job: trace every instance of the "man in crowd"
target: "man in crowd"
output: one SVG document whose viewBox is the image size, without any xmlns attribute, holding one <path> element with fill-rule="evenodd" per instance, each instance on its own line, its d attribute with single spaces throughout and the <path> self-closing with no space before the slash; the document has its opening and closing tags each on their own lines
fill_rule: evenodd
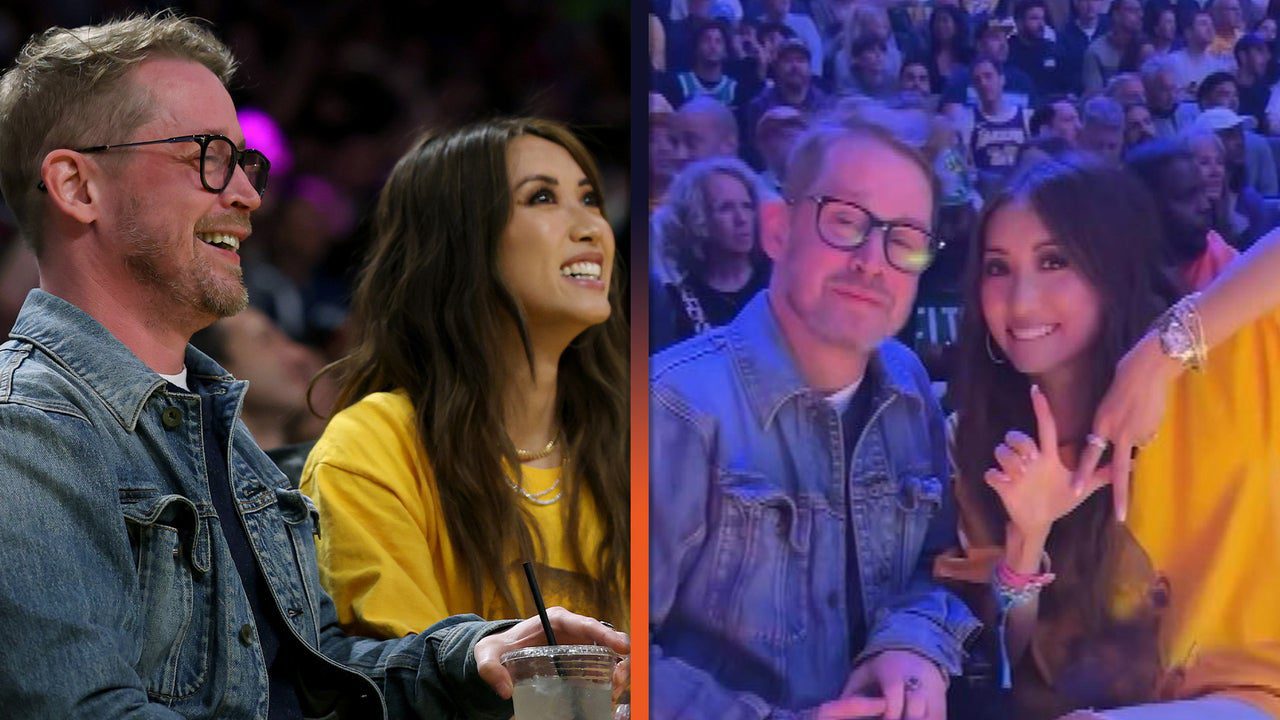
<svg viewBox="0 0 1280 720">
<path fill-rule="evenodd" d="M 810 69 L 810 51 L 805 43 L 796 39 L 788 39 L 778 48 L 773 72 L 775 84 L 766 88 L 742 110 L 743 128 L 754 129 L 765 112 L 774 107 L 785 105 L 793 107 L 811 117 L 820 110 L 827 108 L 830 102 L 829 97 L 813 84 Z M 749 158 L 753 163 L 759 166 L 759 158 Z"/>
<path fill-rule="evenodd" d="M 1108 80 L 1117 74 L 1123 58 L 1137 41 L 1142 28 L 1142 6 L 1140 0 L 1114 0 L 1111 9 L 1109 30 L 1090 44 L 1085 52 L 1082 69 L 1082 87 L 1085 96 L 1092 96 L 1102 91 Z"/>
<path fill-rule="evenodd" d="M 660 79 L 661 90 L 674 107 L 679 107 L 692 98 L 706 95 L 734 109 L 749 96 L 750 84 L 732 76 L 726 70 L 729 45 L 729 30 L 722 22 L 710 21 L 699 26 L 694 36 L 695 50 L 693 67 L 688 70 L 666 74 Z"/>
<path fill-rule="evenodd" d="M 1103 0 L 1072 0 L 1074 17 L 1061 32 L 1059 41 L 1061 48 L 1063 78 L 1068 90 L 1077 95 L 1081 94 L 1083 87 L 1083 67 L 1085 53 L 1089 46 L 1107 31 L 1109 24 L 1108 18 L 1102 14 Z"/>
<path fill-rule="evenodd" d="M 1122 105 L 1127 105 L 1137 103 L 1146 104 L 1146 98 L 1145 88 L 1141 77 L 1135 73 L 1121 73 L 1114 76 L 1107 82 L 1104 93 L 1108 97 L 1115 100 Z"/>
<path fill-rule="evenodd" d="M 1214 23 L 1208 11 L 1203 9 L 1192 10 L 1191 16 L 1184 29 L 1185 48 L 1171 52 L 1168 57 L 1173 74 L 1175 85 L 1188 96 L 1194 96 L 1201 81 L 1211 73 L 1221 71 L 1232 72 L 1234 63 L 1233 58 L 1212 54 L 1208 51 L 1215 37 Z"/>
<path fill-rule="evenodd" d="M 985 191 L 994 188 L 1016 167 L 1020 150 L 1030 138 L 1028 115 L 1023 107 L 1009 103 L 1004 93 L 1004 76 L 996 62 L 988 58 L 981 57 L 973 63 L 971 74 L 979 102 L 973 107 L 951 105 L 947 107 L 947 113 L 971 153 L 973 165 L 979 172 L 980 185 Z"/>
<path fill-rule="evenodd" d="M 797 109 L 782 104 L 771 109 L 762 116 L 756 127 L 756 150 L 764 162 L 764 169 L 760 174 L 761 181 L 773 192 L 780 193 L 787 158 L 797 138 L 803 133 L 807 126 L 807 120 Z"/>
<path fill-rule="evenodd" d="M 852 75 L 851 79 L 854 93 L 871 98 L 883 100 L 888 98 L 897 91 L 895 78 L 888 76 L 886 62 L 886 46 L 883 40 L 872 36 L 863 36 L 851 44 L 850 51 L 852 62 Z"/>
<path fill-rule="evenodd" d="M 1036 88 L 1028 75 L 1009 62 L 1010 49 L 1008 40 L 1009 28 L 1003 21 L 992 21 L 983 26 L 978 35 L 976 57 L 992 59 L 996 64 L 1003 79 L 1004 93 L 1009 104 L 1027 108 L 1031 107 L 1036 98 Z M 943 103 L 957 103 L 972 106 L 978 105 L 978 94 L 973 82 L 972 66 L 957 69 L 948 81 Z"/>
<path fill-rule="evenodd" d="M 1234 49 L 1236 44 L 1244 34 L 1244 21 L 1241 0 L 1212 0 L 1210 7 L 1211 16 L 1214 27 L 1214 37 L 1208 49 L 1210 55 L 1220 58 L 1234 71 L 1235 67 Z"/>
<path fill-rule="evenodd" d="M 1215 131 L 1222 140 L 1227 150 L 1226 156 L 1228 172 L 1239 170 L 1244 173 L 1244 182 L 1264 196 L 1276 195 L 1280 191 L 1275 160 L 1268 141 L 1251 130 L 1249 119 L 1237 114 L 1239 103 L 1239 93 L 1234 76 L 1228 73 L 1213 73 L 1202 82 L 1197 98 L 1202 113 L 1196 123 Z M 1205 112 L 1215 108 L 1219 110 L 1206 117 Z"/>
<path fill-rule="evenodd" d="M 1157 136 L 1164 138 L 1172 138 L 1193 124 L 1199 110 L 1194 103 L 1184 101 L 1184 92 L 1178 84 L 1175 62 L 1168 56 L 1151 58 L 1144 63 L 1141 69 L 1141 75 L 1148 107 L 1151 113 Z"/>
<path fill-rule="evenodd" d="M 1014 8 L 1014 16 L 1018 32 L 1009 40 L 1008 65 L 1018 68 L 1030 78 L 1039 97 L 1065 91 L 1067 84 L 1062 76 L 1063 67 L 1057 43 L 1045 38 L 1046 17 L 1047 11 L 1045 0 L 1020 0 Z"/>
<path fill-rule="evenodd" d="M 1273 87 L 1267 81 L 1272 56 L 1269 44 L 1257 34 L 1251 33 L 1243 35 L 1235 45 L 1234 53 L 1237 64 L 1236 81 L 1239 97 L 1239 112 L 1254 119 L 1260 132 L 1266 134 L 1270 132 L 1270 125 L 1267 115 L 1267 109 L 1273 94 Z"/>
<path fill-rule="evenodd" d="M 1124 146 L 1127 150 L 1155 138 L 1156 134 L 1152 117 L 1149 109 L 1146 105 L 1139 103 L 1132 103 L 1124 106 L 1125 118 Z"/>
<path fill-rule="evenodd" d="M 1115 101 L 1104 96 L 1098 96 L 1086 101 L 1083 110 L 1083 122 L 1080 134 L 1079 145 L 1082 150 L 1093 152 L 1108 162 L 1119 163 L 1124 146 L 1125 118 L 1123 108 Z"/>
<path fill-rule="evenodd" d="M 505 651 L 540 642 L 540 622 L 485 623 L 469 617 L 451 618 L 419 634 L 384 642 L 348 637 L 339 629 L 333 603 L 320 586 L 313 545 L 314 509 L 256 446 L 237 414 L 246 386 L 187 344 L 194 332 L 245 307 L 238 251 L 266 186 L 269 163 L 259 152 L 243 148 L 243 134 L 227 86 L 236 62 L 226 47 L 198 23 L 163 14 L 33 36 L 0 83 L 0 187 L 39 263 L 41 287 L 29 296 L 0 355 L 0 468 L 7 496 L 0 508 L 0 625 L 7 648 L 0 661 L 0 704 L 8 718 L 227 718 L 511 716 L 511 680 L 498 660 Z M 627 640 L 596 621 L 557 610 L 552 621 L 559 642 L 599 642 L 625 653 Z"/>
<path fill-rule="evenodd" d="M 1030 122 L 1030 131 L 1033 138 L 1043 138 L 1058 137 L 1065 141 L 1069 147 L 1077 146 L 1081 122 L 1080 116 L 1075 104 L 1070 97 L 1058 96 L 1051 98 L 1033 113 Z"/>
<path fill-rule="evenodd" d="M 737 156 L 739 147 L 739 129 L 733 112 L 722 103 L 710 97 L 698 96 L 686 102 L 677 111 L 675 121 L 680 133 L 690 162 L 712 157 Z"/>
<path fill-rule="evenodd" d="M 651 496 L 662 500 L 651 526 L 650 621 L 654 719 L 900 717 L 944 718 L 947 675 L 959 674 L 962 647 L 977 624 L 962 602 L 930 582 L 932 557 L 954 539 L 955 517 L 948 482 L 943 419 L 919 360 L 891 337 L 906 323 L 921 272 L 937 246 L 929 240 L 935 203 L 931 168 L 917 153 L 881 130 L 859 126 L 813 128 L 799 140 L 788 163 L 783 202 L 768 204 L 762 214 L 762 245 L 774 264 L 770 284 L 728 325 L 664 351 L 651 360 Z"/>
<path fill-rule="evenodd" d="M 763 13 L 759 19 L 761 23 L 779 23 L 791 28 L 808 49 L 811 75 L 820 78 L 823 74 L 822 62 L 824 57 L 824 51 L 821 35 L 811 16 L 806 13 L 791 12 L 792 0 L 763 0 Z"/>
</svg>

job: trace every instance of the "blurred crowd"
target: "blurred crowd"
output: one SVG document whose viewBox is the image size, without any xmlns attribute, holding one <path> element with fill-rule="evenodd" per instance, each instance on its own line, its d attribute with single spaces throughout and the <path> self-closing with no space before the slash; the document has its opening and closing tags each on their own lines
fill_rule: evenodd
<svg viewBox="0 0 1280 720">
<path fill-rule="evenodd" d="M 372 202 L 393 164 L 422 127 L 448 127 L 496 115 L 529 114 L 567 121 L 602 163 L 606 209 L 626 258 L 628 217 L 629 74 L 626 51 L 630 39 L 626 4 L 617 0 L 564 3 L 501 0 L 466 19 L 450 3 L 367 0 L 363 2 L 307 3 L 294 0 L 146 3 L 117 0 L 85 0 L 81 2 L 17 3 L 0 6 L 0 67 L 10 66 L 22 42 L 41 27 L 74 27 L 167 6 L 207 20 L 242 62 L 231 90 L 249 146 L 263 150 L 271 162 L 271 185 L 255 218 L 254 234 L 240 251 L 253 309 L 197 336 L 194 343 L 256 389 L 248 395 L 244 418 L 264 449 L 316 438 L 325 421 L 306 409 L 307 385 L 317 370 L 345 353 L 349 342 L 348 313 L 351 288 L 366 251 Z M 28 290 L 38 282 L 33 258 L 17 236 L 9 211 L 0 202 L 0 337 L 6 336 Z M 318 385 L 312 403 L 321 416 L 329 414 L 333 390 Z"/>
<path fill-rule="evenodd" d="M 759 247 L 760 210 L 770 202 L 785 198 L 787 155 L 797 136 L 816 123 L 856 118 L 884 123 L 924 152 L 934 169 L 941 199 L 936 229 L 946 245 L 920 282 L 915 311 L 901 337 L 917 351 L 936 380 L 947 380 L 960 319 L 959 280 L 974 223 L 982 206 L 1018 169 L 1044 157 L 1086 152 L 1134 169 L 1160 201 L 1175 283 L 1192 287 L 1280 221 L 1276 163 L 1280 153 L 1280 71 L 1276 50 L 1280 3 L 1261 0 L 802 0 L 651 0 L 648 31 L 650 68 L 651 352 L 731 319 L 753 294 L 768 284 L 769 263 Z"/>
</svg>

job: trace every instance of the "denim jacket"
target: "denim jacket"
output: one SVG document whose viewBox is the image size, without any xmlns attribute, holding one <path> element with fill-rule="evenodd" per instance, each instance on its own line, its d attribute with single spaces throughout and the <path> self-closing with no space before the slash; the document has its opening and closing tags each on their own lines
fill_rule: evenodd
<svg viewBox="0 0 1280 720">
<path fill-rule="evenodd" d="M 929 658 L 950 674 L 959 674 L 965 642 L 979 624 L 961 601 L 930 581 L 931 558 L 955 542 L 956 514 L 949 494 L 943 418 L 919 361 L 901 344 L 888 340 L 873 354 L 867 371 L 878 387 L 871 415 L 848 468 L 839 414 L 801 379 L 769 305 L 767 290 L 756 296 L 730 324 L 665 351 L 651 359 L 650 432 L 650 595 L 652 702 L 654 718 L 779 718 L 810 714 L 815 706 L 838 697 L 853 668 L 863 659 L 888 649 L 909 649 Z M 868 637 L 864 648 L 849 647 L 846 531 L 852 529 Z"/>
<path fill-rule="evenodd" d="M 472 649 L 477 639 L 509 625 L 453 617 L 420 634 L 386 642 L 344 636 L 338 627 L 334 606 L 320 585 L 313 542 L 316 511 L 258 447 L 238 417 L 247 383 L 235 380 L 207 357 L 188 347 L 185 360 L 190 376 L 216 388 L 214 413 L 229 439 L 228 447 L 204 447 L 198 395 L 176 391 L 91 317 L 60 298 L 35 289 L 28 297 L 7 343 L 0 345 L 0 628 L 0 714 L 7 718 L 266 718 L 267 674 L 250 607 L 212 506 L 203 457 L 206 452 L 227 453 L 232 494 L 269 592 L 293 637 L 304 646 L 297 671 L 299 697 L 312 717 L 509 717 L 512 709 L 478 677 Z"/>
</svg>

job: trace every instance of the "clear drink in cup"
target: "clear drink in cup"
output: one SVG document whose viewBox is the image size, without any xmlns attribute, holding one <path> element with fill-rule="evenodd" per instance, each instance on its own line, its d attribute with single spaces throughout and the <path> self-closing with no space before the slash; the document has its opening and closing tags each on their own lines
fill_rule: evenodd
<svg viewBox="0 0 1280 720">
<path fill-rule="evenodd" d="M 611 679 L 614 667 L 621 657 L 607 648 L 587 645 L 561 645 L 527 648 L 507 653 L 501 659 L 512 678 L 515 720 L 611 720 L 614 716 Z"/>
</svg>

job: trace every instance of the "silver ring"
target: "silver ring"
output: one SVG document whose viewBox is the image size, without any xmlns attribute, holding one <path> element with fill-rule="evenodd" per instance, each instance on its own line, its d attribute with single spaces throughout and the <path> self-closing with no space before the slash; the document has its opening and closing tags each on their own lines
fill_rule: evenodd
<svg viewBox="0 0 1280 720">
<path fill-rule="evenodd" d="M 904 690 L 908 693 L 912 693 L 922 688 L 922 682 L 918 677 L 914 676 L 910 676 L 905 680 Z"/>
<path fill-rule="evenodd" d="M 1098 448 L 1100 450 L 1104 451 L 1110 446 L 1110 441 L 1096 434 L 1090 433 L 1086 438 L 1086 443 L 1091 446 Z"/>
</svg>

